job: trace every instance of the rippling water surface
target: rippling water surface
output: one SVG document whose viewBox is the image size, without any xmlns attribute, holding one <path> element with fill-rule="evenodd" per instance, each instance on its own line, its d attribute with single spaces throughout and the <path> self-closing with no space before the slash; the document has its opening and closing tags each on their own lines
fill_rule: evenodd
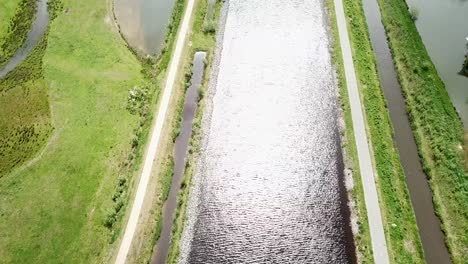
<svg viewBox="0 0 468 264">
<path fill-rule="evenodd" d="M 329 42 L 322 2 L 317 0 L 235 0 L 229 2 L 218 66 L 217 81 L 211 88 L 204 126 L 204 143 L 189 207 L 189 217 L 183 240 L 181 263 L 349 263 L 353 258 L 346 204 L 342 191 L 342 165 L 337 126 L 337 89 L 332 70 L 329 51 Z"/>
</svg>

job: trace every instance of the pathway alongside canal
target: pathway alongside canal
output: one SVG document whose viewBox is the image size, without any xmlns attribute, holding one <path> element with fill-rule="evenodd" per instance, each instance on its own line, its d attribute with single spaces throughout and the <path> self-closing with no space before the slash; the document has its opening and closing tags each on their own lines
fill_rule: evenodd
<svg viewBox="0 0 468 264">
<path fill-rule="evenodd" d="M 375 263 L 382 264 L 388 264 L 389 260 L 378 197 L 376 188 L 374 171 L 372 165 L 365 125 L 361 101 L 358 89 L 348 32 L 342 0 L 334 0 L 340 41 L 343 58 L 346 80 L 355 135 L 356 143 L 363 186 L 366 207 L 367 211 L 373 251 Z"/>
<path fill-rule="evenodd" d="M 49 22 L 49 18 L 47 4 L 47 0 L 37 0 L 37 10 L 33 24 L 22 47 L 18 50 L 5 66 L 3 69 L 0 69 L 0 78 L 4 77 L 17 66 L 24 61 L 41 39 L 46 31 Z"/>
</svg>

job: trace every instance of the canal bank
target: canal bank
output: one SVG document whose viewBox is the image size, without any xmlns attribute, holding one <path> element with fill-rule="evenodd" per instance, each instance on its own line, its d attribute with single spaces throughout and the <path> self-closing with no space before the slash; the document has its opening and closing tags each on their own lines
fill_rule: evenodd
<svg viewBox="0 0 468 264">
<path fill-rule="evenodd" d="M 466 70 L 462 71 L 462 68 L 465 61 L 465 56 L 468 52 L 468 30 L 466 26 L 468 14 L 468 2 L 463 0 L 453 1 L 423 0 L 407 0 L 408 9 L 415 14 L 414 23 L 428 54 L 445 86 L 445 88 L 452 102 L 464 124 L 465 129 L 468 133 L 468 77 L 460 74 L 464 72 L 468 76 L 468 61 Z"/>
<path fill-rule="evenodd" d="M 433 200 L 437 214 L 440 218 L 447 245 L 451 254 L 452 261 L 456 263 L 464 263 L 464 254 L 468 249 L 468 222 L 467 218 L 468 190 L 468 175 L 464 158 L 463 125 L 453 105 L 442 81 L 422 41 L 406 2 L 402 0 L 391 0 L 387 1 L 379 1 L 382 19 L 387 35 L 396 71 L 405 99 L 406 107 L 414 136 L 418 147 L 418 153 L 421 158 L 424 171 L 428 177 L 429 183 L 433 193 Z"/>
<path fill-rule="evenodd" d="M 407 114 L 405 102 L 394 66 L 387 40 L 387 36 L 381 20 L 380 12 L 377 0 L 364 0 L 363 5 L 368 25 L 370 38 L 373 50 L 376 56 L 377 70 L 379 74 L 381 86 L 385 96 L 394 132 L 394 139 L 399 152 L 400 160 L 403 168 L 413 207 L 415 213 L 420 236 L 424 251 L 426 262 L 430 264 L 450 263 L 450 256 L 444 242 L 444 235 L 441 229 L 439 220 L 436 215 L 432 200 L 432 193 L 426 175 L 423 171 L 416 144 Z"/>
<path fill-rule="evenodd" d="M 341 211 L 348 207 L 342 200 L 342 182 L 338 134 L 337 130 L 336 91 L 333 83 L 322 7 L 317 1 L 306 4 L 291 3 L 286 6 L 268 2 L 254 3 L 230 2 L 219 62 L 219 72 L 208 93 L 208 102 L 203 125 L 203 151 L 197 167 L 188 211 L 189 215 L 183 239 L 181 257 L 181 262 L 219 262 L 223 257 L 236 261 L 255 260 L 259 262 L 293 258 L 299 261 L 333 261 L 343 263 L 353 260 L 352 237 L 348 240 L 349 219 Z M 294 17 L 293 24 L 300 21 L 304 24 L 289 32 L 285 30 L 285 17 Z M 290 71 L 281 81 L 275 72 L 282 67 L 290 67 L 292 62 L 298 70 Z M 304 39 L 300 38 L 302 30 L 312 27 L 315 32 Z M 259 50 L 267 40 L 272 49 Z M 321 117 L 311 114 L 319 109 L 325 114 Z M 293 16 L 281 16 L 280 5 L 286 13 Z M 239 57 L 239 49 L 250 51 Z M 320 210 L 321 214 L 314 214 L 313 210 Z M 249 237 L 243 236 L 243 232 L 249 232 Z M 265 4 L 271 8 L 260 9 Z M 250 16 L 253 11 L 260 16 Z M 256 145 L 255 151 L 247 149 Z M 305 140 L 299 140 L 299 135 L 304 136 Z M 289 219 L 279 220 L 280 215 Z M 274 99 L 281 94 L 282 100 Z M 246 78 L 237 78 L 241 74 Z M 222 178 L 213 178 L 215 174 Z M 223 105 L 222 109 L 215 106 Z M 327 129 L 327 135 L 322 134 Z"/>
<path fill-rule="evenodd" d="M 393 141 L 393 129 L 390 121 L 385 99 L 381 89 L 374 56 L 370 41 L 364 10 L 360 1 L 347 0 L 343 2 L 346 19 L 349 29 L 349 36 L 358 86 L 365 112 L 365 118 L 373 162 L 377 176 L 376 180 L 388 251 L 391 263 L 424 263 L 424 258 L 414 215 L 405 180 L 404 174 L 399 161 L 398 151 Z M 357 212 L 356 236 L 356 242 L 359 261 L 363 263 L 373 263 L 373 255 L 366 208 L 360 175 L 357 153 L 354 138 L 354 131 L 348 98 L 347 86 L 344 71 L 339 38 L 336 24 L 332 24 L 332 30 L 334 38 L 333 46 L 334 62 L 337 69 L 340 86 L 340 95 L 346 127 L 345 134 L 345 150 L 349 157 L 348 162 L 354 181 L 354 186 L 351 193 L 355 202 L 353 211 Z M 328 1 L 333 18 L 334 16 L 334 5 Z"/>
</svg>

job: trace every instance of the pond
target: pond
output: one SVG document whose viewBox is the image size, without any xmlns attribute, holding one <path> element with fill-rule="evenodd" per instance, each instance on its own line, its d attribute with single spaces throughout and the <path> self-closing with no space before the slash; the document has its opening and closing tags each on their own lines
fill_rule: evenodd
<svg viewBox="0 0 468 264">
<path fill-rule="evenodd" d="M 141 53 L 151 55 L 157 55 L 161 50 L 164 43 L 167 26 L 171 17 L 175 0 L 115 0 L 115 5 L 114 10 L 121 32 L 130 45 L 136 50 Z"/>
</svg>

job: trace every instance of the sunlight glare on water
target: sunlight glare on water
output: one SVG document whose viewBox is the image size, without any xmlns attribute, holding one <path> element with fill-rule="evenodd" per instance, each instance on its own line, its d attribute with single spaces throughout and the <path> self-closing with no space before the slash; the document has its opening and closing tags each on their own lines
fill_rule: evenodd
<svg viewBox="0 0 468 264">
<path fill-rule="evenodd" d="M 187 227 L 184 233 L 180 262 L 185 263 L 349 263 L 352 241 L 342 185 L 342 162 L 337 123 L 337 88 L 332 69 L 326 20 L 322 2 L 317 0 L 308 1 L 300 0 L 283 1 L 279 0 L 233 0 L 229 4 L 218 62 L 219 70 L 216 83 L 212 83 L 203 129 L 204 143 L 191 197 Z"/>
</svg>

